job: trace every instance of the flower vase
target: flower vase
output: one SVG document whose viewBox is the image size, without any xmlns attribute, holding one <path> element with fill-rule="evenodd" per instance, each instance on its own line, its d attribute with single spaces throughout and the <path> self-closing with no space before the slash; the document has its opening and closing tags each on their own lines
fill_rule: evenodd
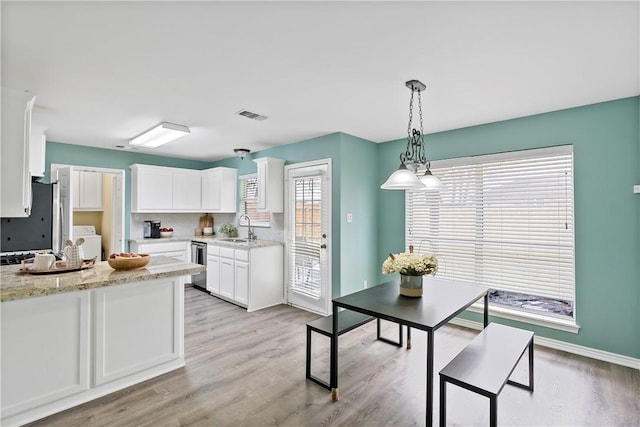
<svg viewBox="0 0 640 427">
<path fill-rule="evenodd" d="M 411 297 L 421 297 L 423 294 L 423 276 L 413 276 L 400 274 L 400 294 L 404 296 Z"/>
</svg>

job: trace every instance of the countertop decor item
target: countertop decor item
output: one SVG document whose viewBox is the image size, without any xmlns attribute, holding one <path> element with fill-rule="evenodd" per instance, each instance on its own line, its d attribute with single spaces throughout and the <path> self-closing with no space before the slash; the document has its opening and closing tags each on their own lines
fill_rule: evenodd
<svg viewBox="0 0 640 427">
<path fill-rule="evenodd" d="M 229 223 L 226 223 L 221 225 L 219 231 L 223 234 L 229 237 L 237 237 L 237 229 L 234 225 Z"/>
<path fill-rule="evenodd" d="M 145 266 L 149 263 L 150 258 L 150 254 L 136 254 L 136 256 L 117 256 L 114 258 L 110 257 L 107 261 L 110 267 L 116 270 L 129 270 L 134 269 L 141 268 Z"/>
<path fill-rule="evenodd" d="M 382 268 L 383 274 L 388 275 L 394 273 L 400 273 L 400 294 L 405 296 L 414 297 L 421 297 L 423 293 L 422 284 L 422 276 L 429 274 L 434 276 L 437 271 L 437 258 L 431 254 L 417 254 L 413 253 L 413 246 L 409 245 L 409 252 L 396 254 L 390 253 L 388 258 L 384 262 Z"/>
</svg>

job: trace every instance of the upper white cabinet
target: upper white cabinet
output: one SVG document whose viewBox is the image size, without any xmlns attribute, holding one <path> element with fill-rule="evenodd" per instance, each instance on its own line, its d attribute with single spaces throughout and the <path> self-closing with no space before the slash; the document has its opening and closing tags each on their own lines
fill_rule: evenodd
<svg viewBox="0 0 640 427">
<path fill-rule="evenodd" d="M 237 170 L 232 168 L 219 167 L 201 171 L 202 187 L 202 193 L 201 197 L 202 203 L 202 209 L 207 212 L 215 212 L 222 213 L 227 212 L 232 213 L 237 211 Z"/>
<path fill-rule="evenodd" d="M 95 171 L 78 171 L 74 170 L 72 174 L 73 183 L 72 187 L 73 191 L 73 209 L 77 210 L 98 211 L 103 210 L 103 173 Z"/>
<path fill-rule="evenodd" d="M 30 160 L 31 116 L 36 97 L 31 93 L 3 87 L 1 91 L 1 137 L 1 190 L 0 217 L 28 217 L 31 212 L 31 183 Z"/>
<path fill-rule="evenodd" d="M 172 180 L 174 190 L 172 196 L 172 203 L 173 209 L 192 211 L 197 211 L 201 210 L 201 172 L 196 170 L 182 169 L 174 169 L 172 172 Z"/>
<path fill-rule="evenodd" d="M 30 170 L 31 176 L 43 177 L 45 173 L 45 160 L 46 138 L 45 133 L 46 127 L 34 120 L 32 122 L 30 138 Z"/>
<path fill-rule="evenodd" d="M 201 172 L 196 170 L 136 164 L 130 166 L 132 173 L 132 195 L 131 208 L 132 212 L 201 212 Z"/>
<path fill-rule="evenodd" d="M 257 163 L 258 201 L 257 211 L 262 211 L 280 213 L 284 211 L 284 160 L 275 158 L 266 157 L 253 160 Z"/>
</svg>

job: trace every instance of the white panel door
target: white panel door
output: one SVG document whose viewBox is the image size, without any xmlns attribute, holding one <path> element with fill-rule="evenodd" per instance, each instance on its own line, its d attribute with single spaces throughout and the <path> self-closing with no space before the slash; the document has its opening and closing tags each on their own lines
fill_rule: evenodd
<svg viewBox="0 0 640 427">
<path fill-rule="evenodd" d="M 329 314 L 331 296 L 330 241 L 331 215 L 330 160 L 314 163 L 296 164 L 287 166 L 287 202 L 288 206 L 286 227 L 288 260 L 288 303 L 305 309 L 323 314 Z"/>
<path fill-rule="evenodd" d="M 241 304 L 248 305 L 249 291 L 249 262 L 239 261 L 235 260 L 235 295 L 234 297 L 235 301 Z"/>
<path fill-rule="evenodd" d="M 232 259 L 220 257 L 220 295 L 230 299 L 234 299 L 234 289 L 235 285 L 234 270 L 234 260 Z"/>
</svg>

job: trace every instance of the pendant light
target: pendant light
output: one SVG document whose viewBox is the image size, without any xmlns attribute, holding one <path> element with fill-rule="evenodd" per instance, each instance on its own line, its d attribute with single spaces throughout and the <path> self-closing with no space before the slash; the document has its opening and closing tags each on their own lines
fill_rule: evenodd
<svg viewBox="0 0 640 427">
<path fill-rule="evenodd" d="M 417 80 L 409 80 L 405 84 L 411 91 L 411 95 L 409 107 L 409 119 L 407 131 L 407 145 L 405 151 L 401 153 L 400 158 L 401 163 L 398 169 L 392 173 L 385 183 L 381 185 L 381 189 L 394 190 L 414 190 L 441 189 L 442 185 L 439 179 L 431 174 L 430 167 L 430 162 L 426 159 L 424 139 L 421 92 L 427 88 L 423 83 Z M 420 120 L 420 130 L 412 128 L 414 95 L 417 91 L 419 116 Z M 421 166 L 425 166 L 426 170 L 423 176 L 419 179 L 415 174 Z"/>
</svg>

